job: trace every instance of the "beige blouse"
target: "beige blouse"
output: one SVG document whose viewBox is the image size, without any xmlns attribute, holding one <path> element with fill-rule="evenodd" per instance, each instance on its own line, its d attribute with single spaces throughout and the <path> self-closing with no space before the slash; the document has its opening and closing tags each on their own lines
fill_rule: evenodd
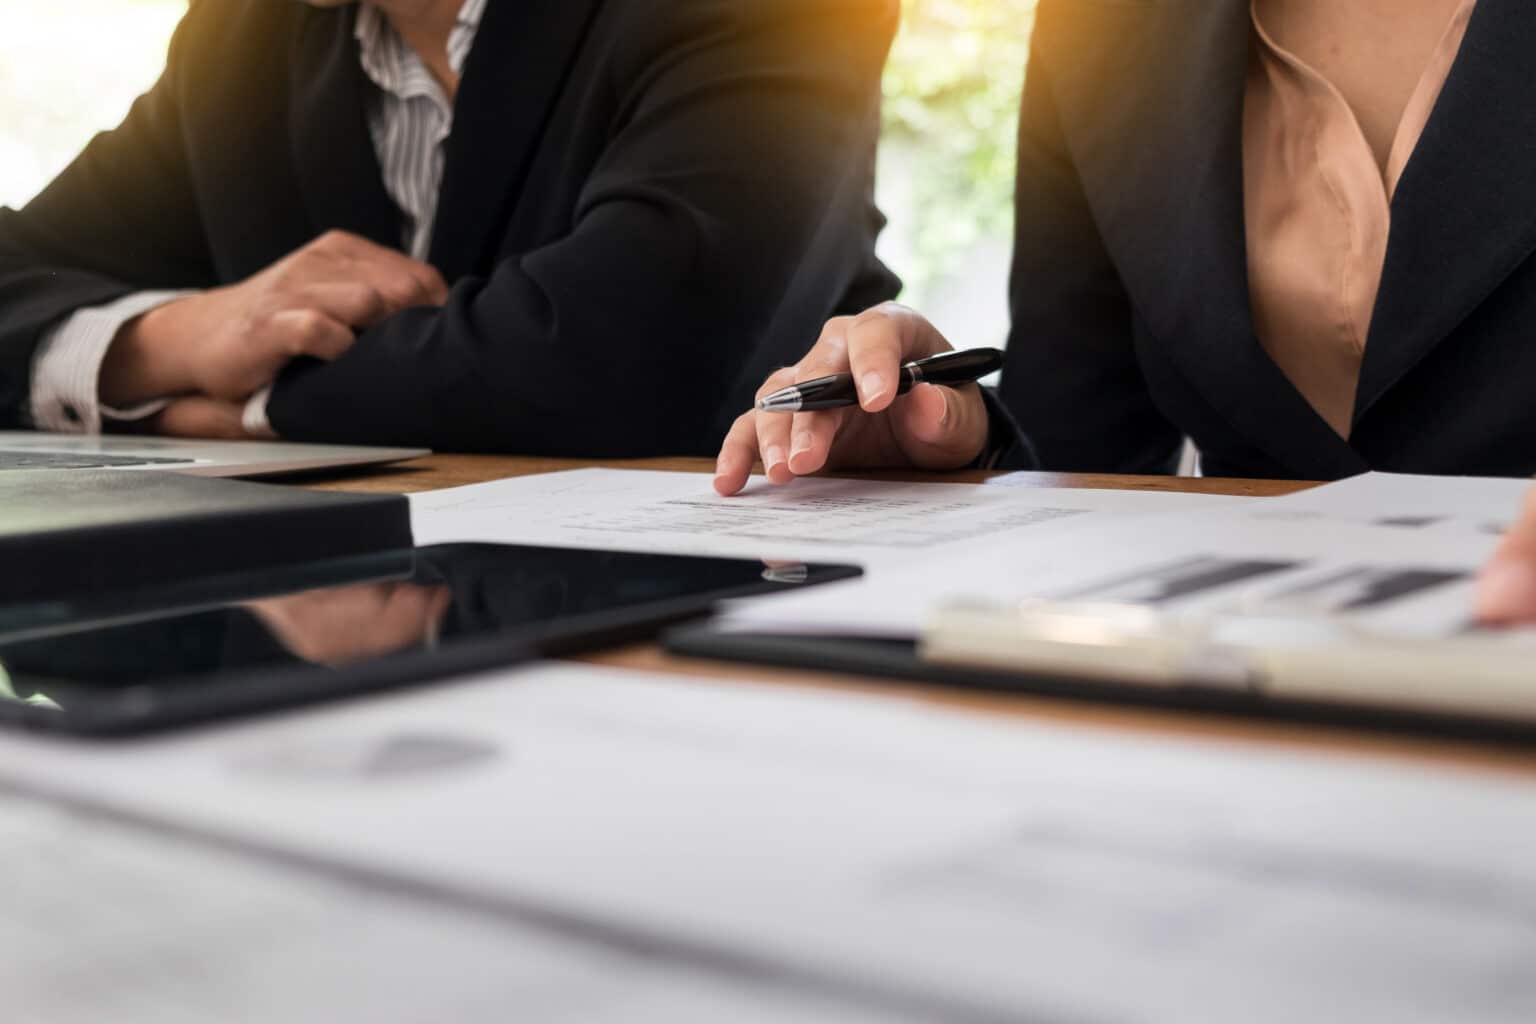
<svg viewBox="0 0 1536 1024">
<path fill-rule="evenodd" d="M 1258 0 L 1253 1 L 1252 16 L 1255 45 L 1247 83 L 1244 130 L 1245 208 L 1250 289 L 1256 330 L 1263 347 L 1322 417 L 1342 436 L 1349 437 L 1361 363 L 1385 260 L 1393 193 L 1434 107 L 1462 43 L 1476 0 L 1466 0 L 1457 10 L 1422 75 L 1400 120 L 1384 174 L 1346 99 L 1326 78 L 1276 43 L 1260 22 Z"/>
</svg>

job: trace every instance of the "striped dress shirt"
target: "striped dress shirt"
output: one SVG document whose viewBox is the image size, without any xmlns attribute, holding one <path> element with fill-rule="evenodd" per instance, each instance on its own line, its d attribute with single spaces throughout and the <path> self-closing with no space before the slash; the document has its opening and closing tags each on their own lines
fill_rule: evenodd
<svg viewBox="0 0 1536 1024">
<path fill-rule="evenodd" d="M 367 110 L 368 125 L 386 191 L 403 214 L 402 250 L 421 261 L 429 251 L 444 169 L 444 145 L 453 125 L 453 104 L 424 63 L 376 6 L 365 2 L 359 5 L 355 29 L 362 69 L 376 87 Z M 122 410 L 104 408 L 98 400 L 98 381 L 102 360 L 122 325 L 153 308 L 190 293 L 182 291 L 144 291 L 101 306 L 77 311 L 43 337 L 34 360 L 31 384 L 31 414 L 34 427 L 44 430 L 99 433 L 102 419 L 135 420 L 154 414 L 168 403 L 165 399 Z M 448 59 L 454 74 L 461 74 L 488 0 L 464 0 L 448 41 Z M 255 436 L 273 436 L 265 414 L 270 387 L 255 394 L 246 405 L 242 419 L 247 432 Z"/>
<path fill-rule="evenodd" d="M 405 217 L 403 248 L 413 259 L 425 260 L 430 249 L 433 227 L 444 170 L 444 144 L 453 126 L 453 105 L 419 56 L 408 46 L 377 7 L 364 3 L 359 10 L 356 27 L 363 70 L 379 90 L 368 112 L 370 134 L 381 166 L 385 188 Z M 448 59 L 454 74 L 460 74 L 472 46 L 487 0 L 465 0 L 448 41 Z"/>
</svg>

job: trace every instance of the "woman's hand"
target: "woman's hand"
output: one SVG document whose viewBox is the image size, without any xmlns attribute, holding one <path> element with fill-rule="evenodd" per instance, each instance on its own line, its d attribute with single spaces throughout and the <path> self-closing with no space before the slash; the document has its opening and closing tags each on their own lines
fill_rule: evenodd
<svg viewBox="0 0 1536 1024">
<path fill-rule="evenodd" d="M 758 398 L 793 384 L 841 372 L 853 373 L 860 399 L 859 407 L 790 414 L 750 411 L 739 417 L 728 434 L 718 457 L 714 486 L 721 495 L 735 494 L 746 484 L 755 460 L 761 456 L 769 481 L 779 484 L 828 468 L 911 467 L 934 470 L 959 468 L 973 462 L 984 450 L 988 434 L 988 416 L 977 384 L 956 388 L 923 384 L 898 397 L 899 370 L 903 363 L 952 350 L 941 334 L 920 313 L 889 302 L 856 316 L 829 320 L 816 344 L 799 363 L 771 375 L 758 393 Z"/>
<path fill-rule="evenodd" d="M 1505 536 L 1480 577 L 1477 599 L 1477 614 L 1487 624 L 1536 624 L 1536 487 L 1527 494 L 1520 518 Z"/>
</svg>

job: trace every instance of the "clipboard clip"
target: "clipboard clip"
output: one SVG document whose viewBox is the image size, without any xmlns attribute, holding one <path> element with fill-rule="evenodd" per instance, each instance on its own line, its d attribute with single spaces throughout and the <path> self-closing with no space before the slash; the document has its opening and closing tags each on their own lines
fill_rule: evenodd
<svg viewBox="0 0 1536 1024">
<path fill-rule="evenodd" d="M 1153 606 L 1034 599 L 1010 604 L 964 601 L 943 605 L 925 626 L 919 641 L 919 657 L 928 662 L 1039 677 L 1069 678 L 1168 689 L 1199 689 L 1279 698 L 1442 714 L 1492 716 L 1536 721 L 1536 632 L 1462 634 L 1446 637 L 1414 637 L 1379 633 L 1338 617 L 1237 611 L 1182 613 Z"/>
</svg>

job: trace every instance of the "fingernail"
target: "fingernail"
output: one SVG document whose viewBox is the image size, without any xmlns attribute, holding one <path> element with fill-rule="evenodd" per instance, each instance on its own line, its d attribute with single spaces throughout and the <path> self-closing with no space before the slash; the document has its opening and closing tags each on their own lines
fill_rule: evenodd
<svg viewBox="0 0 1536 1024">
<path fill-rule="evenodd" d="M 942 411 L 938 422 L 941 427 L 947 426 L 949 421 L 951 409 L 945 388 L 939 388 L 937 389 L 942 405 Z"/>
<path fill-rule="evenodd" d="M 872 402 L 883 395 L 886 388 L 883 377 L 878 371 L 870 371 L 863 376 L 859 385 L 864 403 Z"/>
<path fill-rule="evenodd" d="M 1495 619 L 1516 619 L 1536 621 L 1536 568 L 1524 560 L 1506 559 L 1493 563 L 1479 579 L 1476 604 L 1480 617 Z"/>
<path fill-rule="evenodd" d="M 808 431 L 802 431 L 795 434 L 792 442 L 791 451 L 791 457 L 809 450 L 812 445 L 812 434 Z"/>
<path fill-rule="evenodd" d="M 786 460 L 783 449 L 778 446 L 772 446 L 767 449 L 764 454 L 764 460 L 765 470 L 770 471 L 776 467 L 786 462 Z"/>
</svg>

